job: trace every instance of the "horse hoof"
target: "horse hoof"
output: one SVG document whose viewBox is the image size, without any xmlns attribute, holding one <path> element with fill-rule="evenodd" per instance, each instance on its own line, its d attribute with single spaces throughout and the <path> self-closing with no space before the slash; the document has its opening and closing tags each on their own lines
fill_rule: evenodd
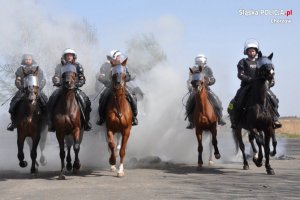
<svg viewBox="0 0 300 200">
<path fill-rule="evenodd" d="M 202 164 L 198 164 L 197 171 L 201 171 L 203 169 L 203 165 Z"/>
<path fill-rule="evenodd" d="M 45 156 L 41 156 L 39 162 L 40 160 L 40 163 L 42 166 L 46 166 L 47 164 L 47 159 L 46 161 Z"/>
<path fill-rule="evenodd" d="M 276 155 L 276 152 L 272 151 L 271 153 L 270 151 L 270 156 L 273 157 Z"/>
<path fill-rule="evenodd" d="M 80 170 L 75 168 L 73 168 L 73 174 L 78 174 Z"/>
<path fill-rule="evenodd" d="M 248 165 L 244 165 L 243 168 L 243 170 L 249 170 L 249 166 Z"/>
<path fill-rule="evenodd" d="M 208 165 L 209 163 L 209 166 L 211 166 L 215 163 L 213 161 L 209 161 Z"/>
<path fill-rule="evenodd" d="M 117 169 L 115 165 L 112 165 L 110 169 L 112 172 L 115 172 Z"/>
<path fill-rule="evenodd" d="M 116 163 L 116 158 L 115 157 L 111 157 L 109 160 L 110 165 L 115 165 Z"/>
<path fill-rule="evenodd" d="M 117 177 L 124 177 L 125 175 L 125 173 L 123 172 L 118 172 L 117 175 Z"/>
<path fill-rule="evenodd" d="M 72 164 L 71 163 L 67 163 L 66 167 L 67 171 L 71 171 L 73 168 Z"/>
<path fill-rule="evenodd" d="M 267 169 L 267 174 L 270 175 L 275 175 L 275 173 L 273 169 L 271 168 L 272 169 Z"/>
<path fill-rule="evenodd" d="M 21 161 L 20 163 L 19 161 L 19 165 L 22 169 L 23 168 L 27 167 L 28 164 L 27 161 Z"/>
<path fill-rule="evenodd" d="M 58 180 L 65 180 L 66 178 L 66 176 L 62 174 L 60 176 L 59 174 Z"/>
<path fill-rule="evenodd" d="M 73 165 L 73 169 L 80 170 L 81 169 L 81 165 L 78 161 L 78 163 L 74 163 Z"/>
<path fill-rule="evenodd" d="M 215 158 L 218 159 L 222 158 L 221 157 L 221 155 L 219 154 L 215 154 Z"/>
</svg>

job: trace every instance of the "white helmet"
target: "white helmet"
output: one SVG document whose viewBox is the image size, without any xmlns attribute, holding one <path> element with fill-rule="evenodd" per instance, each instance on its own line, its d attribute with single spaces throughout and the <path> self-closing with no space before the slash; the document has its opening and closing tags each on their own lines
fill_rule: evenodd
<svg viewBox="0 0 300 200">
<path fill-rule="evenodd" d="M 196 56 L 195 59 L 195 64 L 199 66 L 203 66 L 202 67 L 206 65 L 207 61 L 207 59 L 205 55 L 201 54 L 200 54 Z"/>
<path fill-rule="evenodd" d="M 63 57 L 67 54 L 73 54 L 74 56 L 75 61 L 77 59 L 77 55 L 75 51 L 73 49 L 69 48 L 68 48 L 64 50 L 63 53 L 62 57 Z"/>
<path fill-rule="evenodd" d="M 118 63 L 119 64 L 123 63 L 128 57 L 120 51 L 118 50 L 112 50 L 111 52 L 110 50 L 110 55 L 107 55 L 107 59 L 110 61 L 113 61 Z"/>
<path fill-rule="evenodd" d="M 245 42 L 244 47 L 244 55 L 247 55 L 247 51 L 249 48 L 253 48 L 257 50 L 258 53 L 259 51 L 259 44 L 257 40 L 253 39 L 249 39 Z"/>
</svg>

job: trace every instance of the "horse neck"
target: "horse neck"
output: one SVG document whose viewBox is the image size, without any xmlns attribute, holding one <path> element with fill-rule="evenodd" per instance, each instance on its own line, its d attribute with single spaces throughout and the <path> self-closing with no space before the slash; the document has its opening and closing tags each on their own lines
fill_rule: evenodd
<svg viewBox="0 0 300 200">
<path fill-rule="evenodd" d="M 32 116 L 37 109 L 37 103 L 33 104 L 30 103 L 27 98 L 25 98 L 22 105 L 20 106 L 21 110 L 22 108 L 24 109 L 20 111 L 26 116 L 28 117 Z"/>
<path fill-rule="evenodd" d="M 66 112 L 69 113 L 73 109 L 76 104 L 75 92 L 72 90 L 63 90 L 62 97 L 62 101 L 63 103 L 61 104 Z"/>
<path fill-rule="evenodd" d="M 253 83 L 252 88 L 252 92 L 253 94 L 251 96 L 254 104 L 256 104 L 265 105 L 266 101 L 267 93 L 267 89 L 266 80 L 264 79 L 259 79 Z"/>
<path fill-rule="evenodd" d="M 207 104 L 208 103 L 207 90 L 204 86 L 201 91 L 197 91 L 195 95 L 196 99 L 196 107 L 198 107 L 198 109 L 204 113 L 206 112 Z"/>
<path fill-rule="evenodd" d="M 125 95 L 126 93 L 125 88 L 126 86 L 125 85 L 119 89 L 115 89 L 114 92 L 115 97 L 118 103 L 122 108 L 124 106 L 122 106 L 126 100 L 126 95 Z"/>
</svg>

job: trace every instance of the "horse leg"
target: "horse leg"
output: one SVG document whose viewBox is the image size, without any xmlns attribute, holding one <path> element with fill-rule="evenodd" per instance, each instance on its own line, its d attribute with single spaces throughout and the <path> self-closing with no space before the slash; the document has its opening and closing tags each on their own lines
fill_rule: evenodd
<svg viewBox="0 0 300 200">
<path fill-rule="evenodd" d="M 273 151 L 270 152 L 270 156 L 272 156 L 272 157 L 276 155 L 277 151 L 276 149 L 277 145 L 277 141 L 275 133 L 275 131 L 276 130 L 272 129 L 272 139 Z"/>
<path fill-rule="evenodd" d="M 217 129 L 215 124 L 214 126 L 211 130 L 212 138 L 212 144 L 214 147 L 214 154 L 216 159 L 220 159 L 221 155 L 220 156 L 219 150 L 217 144 L 218 144 L 217 139 Z"/>
<path fill-rule="evenodd" d="M 211 141 L 209 143 L 209 164 L 210 166 L 213 165 L 214 162 L 213 161 L 212 155 L 213 153 L 212 154 L 213 150 L 212 139 L 212 134 L 210 137 Z"/>
<path fill-rule="evenodd" d="M 123 164 L 126 152 L 126 148 L 130 133 L 130 130 L 125 130 L 123 134 L 121 145 L 121 148 L 119 153 L 120 157 L 120 164 L 119 169 L 117 175 L 118 177 L 122 177 L 126 174 L 124 172 L 124 168 Z"/>
<path fill-rule="evenodd" d="M 67 155 L 66 159 L 67 163 L 66 167 L 68 171 L 71 171 L 73 167 L 71 161 L 72 161 L 71 156 L 71 152 L 70 154 L 71 150 L 71 146 L 68 146 L 67 149 Z"/>
<path fill-rule="evenodd" d="M 239 146 L 243 156 L 243 168 L 244 170 L 248 170 L 249 168 L 248 162 L 247 159 L 245 152 L 245 146 L 242 139 L 242 133 L 241 128 L 236 128 L 238 129 L 233 129 L 234 133 L 235 132 L 237 139 L 239 143 Z"/>
<path fill-rule="evenodd" d="M 31 152 L 30 154 L 32 162 L 31 170 L 31 174 L 34 175 L 38 174 L 37 173 L 36 163 L 38 162 L 36 161 L 37 155 L 37 150 L 40 139 L 40 136 L 37 136 L 37 138 L 33 139 L 33 142 Z"/>
<path fill-rule="evenodd" d="M 255 135 L 251 134 L 251 133 L 250 131 L 248 138 L 249 136 L 249 141 L 251 145 L 254 155 L 252 156 L 256 159 L 258 159 L 258 153 L 256 147 L 254 143 Z"/>
<path fill-rule="evenodd" d="M 58 179 L 61 180 L 65 180 L 65 156 L 64 143 L 64 139 L 63 135 L 60 135 L 59 133 L 55 133 L 57 134 L 57 139 L 59 144 L 60 152 L 61 165 L 61 169 L 60 174 Z"/>
<path fill-rule="evenodd" d="M 76 173 L 78 172 L 81 167 L 80 161 L 79 158 L 80 144 L 81 138 L 81 134 L 80 127 L 79 129 L 78 127 L 74 129 L 73 133 L 74 139 L 74 143 L 73 148 L 75 155 L 75 159 L 73 165 L 73 172 Z"/>
<path fill-rule="evenodd" d="M 111 151 L 111 155 L 109 160 L 110 166 L 111 164 L 111 169 L 112 171 L 116 171 L 116 166 L 115 168 L 116 162 L 116 157 L 114 147 L 115 149 L 114 137 L 113 132 L 109 130 L 107 132 L 108 145 Z"/>
<path fill-rule="evenodd" d="M 44 166 L 47 164 L 47 161 L 43 153 L 43 152 L 45 148 L 47 138 L 48 130 L 48 126 L 45 126 L 41 132 L 41 137 L 40 139 L 39 146 L 41 154 L 39 161 L 43 167 Z"/>
<path fill-rule="evenodd" d="M 262 138 L 262 134 L 261 134 L 255 129 L 254 129 L 250 131 L 250 135 L 253 135 L 254 136 L 259 149 L 258 155 L 257 159 L 254 155 L 253 160 L 253 161 L 256 165 L 257 167 L 261 167 L 262 165 L 263 156 L 262 149 L 263 142 Z"/>
<path fill-rule="evenodd" d="M 24 154 L 23 150 L 25 138 L 24 136 L 20 136 L 19 132 L 18 134 L 17 142 L 18 150 L 18 154 L 17 156 L 19 160 L 19 166 L 23 168 L 27 167 L 28 164 L 27 161 L 24 161 Z"/>
<path fill-rule="evenodd" d="M 270 150 L 270 135 L 272 135 L 272 132 L 268 131 L 269 132 L 265 132 L 265 149 L 264 147 L 265 151 L 265 167 L 268 175 L 274 175 L 275 173 L 271 166 L 269 162 Z"/>
<path fill-rule="evenodd" d="M 198 128 L 196 128 L 196 135 L 198 143 L 198 170 L 201 170 L 203 165 L 202 154 L 203 150 L 202 139 L 202 131 Z"/>
</svg>

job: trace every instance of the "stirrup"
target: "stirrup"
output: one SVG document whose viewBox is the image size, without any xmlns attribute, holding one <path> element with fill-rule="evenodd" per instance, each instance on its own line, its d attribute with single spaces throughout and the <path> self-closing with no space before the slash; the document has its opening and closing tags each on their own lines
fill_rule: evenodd
<svg viewBox="0 0 300 200">
<path fill-rule="evenodd" d="M 98 120 L 97 120 L 96 124 L 100 126 L 104 123 L 105 120 L 101 118 Z"/>
<path fill-rule="evenodd" d="M 15 126 L 12 122 L 7 126 L 7 130 L 10 131 L 14 131 Z"/>
<path fill-rule="evenodd" d="M 279 121 L 275 121 L 273 124 L 273 128 L 275 129 L 283 127 L 282 126 L 282 125 Z"/>
<path fill-rule="evenodd" d="M 133 117 L 132 122 L 132 126 L 134 126 L 138 125 L 138 121 L 136 117 Z"/>
<path fill-rule="evenodd" d="M 85 123 L 84 131 L 85 130 L 86 131 L 90 131 L 92 128 L 92 124 L 91 126 L 90 122 L 89 122 Z"/>
<path fill-rule="evenodd" d="M 193 129 L 194 128 L 194 124 L 190 122 L 186 128 L 187 129 Z"/>
</svg>

